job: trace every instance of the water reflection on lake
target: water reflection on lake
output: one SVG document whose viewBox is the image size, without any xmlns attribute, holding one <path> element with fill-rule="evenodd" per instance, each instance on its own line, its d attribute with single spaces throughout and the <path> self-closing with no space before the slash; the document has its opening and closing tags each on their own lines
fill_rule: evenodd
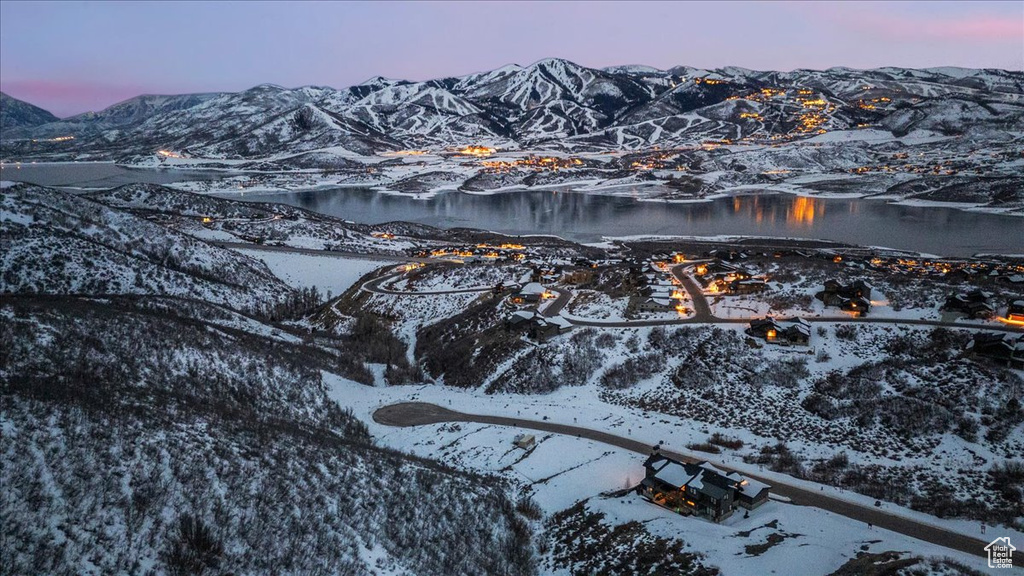
<svg viewBox="0 0 1024 576">
<path fill-rule="evenodd" d="M 640 195 L 606 196 L 557 191 L 520 191 L 489 195 L 476 195 L 456 192 L 444 193 L 429 199 L 379 193 L 366 189 L 341 188 L 310 192 L 244 195 L 243 200 L 280 202 L 355 221 L 369 223 L 402 220 L 442 227 L 466 227 L 488 229 L 511 234 L 552 234 L 579 241 L 598 241 L 602 236 L 653 235 L 751 235 L 825 239 L 864 245 L 885 246 L 948 255 L 968 255 L 979 252 L 1024 253 L 1024 218 L 969 212 L 943 207 L 898 206 L 878 200 L 809 198 L 783 194 L 742 195 L 698 203 L 643 202 Z M 151 169 L 129 169 L 109 163 L 69 163 L 4 165 L 0 180 L 21 180 L 45 185 L 102 188 L 137 182 L 162 183 L 223 178 L 231 173 Z"/>
<path fill-rule="evenodd" d="M 942 207 L 899 206 L 877 200 L 808 198 L 784 194 L 743 195 L 698 203 L 646 202 L 630 196 L 603 196 L 557 191 L 521 191 L 489 195 L 476 195 L 453 192 L 426 199 L 379 193 L 364 189 L 336 189 L 301 193 L 244 195 L 243 200 L 281 202 L 357 222 L 374 223 L 402 220 L 442 227 L 473 227 L 513 234 L 552 234 L 579 241 L 597 241 L 603 236 L 650 235 L 741 235 L 816 238 L 866 245 L 886 246 L 949 255 L 968 255 L 979 252 L 1024 252 L 1024 218 L 971 212 Z"/>
<path fill-rule="evenodd" d="M 47 186 L 83 188 L 109 188 L 134 183 L 166 184 L 188 180 L 213 180 L 223 178 L 229 174 L 225 172 L 171 169 L 128 168 L 109 162 L 70 162 L 66 163 L 6 163 L 0 166 L 0 180 L 21 181 Z"/>
</svg>

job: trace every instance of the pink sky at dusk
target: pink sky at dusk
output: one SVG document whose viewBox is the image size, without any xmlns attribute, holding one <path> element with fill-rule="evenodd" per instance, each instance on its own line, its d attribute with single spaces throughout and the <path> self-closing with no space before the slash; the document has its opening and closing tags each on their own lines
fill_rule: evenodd
<svg viewBox="0 0 1024 576">
<path fill-rule="evenodd" d="M 642 63 L 661 68 L 683 65 L 711 68 L 733 65 L 755 69 L 911 67 L 954 66 L 1024 70 L 1024 2 L 726 2 L 718 3 L 620 2 L 381 2 L 375 3 L 279 2 L 25 2 L 6 0 L 0 4 L 0 90 L 64 116 L 99 109 L 142 93 L 238 91 L 267 81 L 289 87 L 313 84 L 346 87 L 377 75 L 414 80 L 463 75 L 512 63 L 527 64 L 548 57 L 562 57 L 589 67 Z"/>
</svg>

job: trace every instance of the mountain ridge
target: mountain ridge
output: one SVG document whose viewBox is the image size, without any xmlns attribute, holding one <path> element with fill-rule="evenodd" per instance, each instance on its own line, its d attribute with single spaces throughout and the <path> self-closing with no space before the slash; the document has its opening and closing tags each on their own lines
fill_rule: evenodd
<svg viewBox="0 0 1024 576">
<path fill-rule="evenodd" d="M 198 183 L 187 188 L 207 192 L 252 189 L 291 190 L 322 186 L 367 186 L 404 193 L 570 186 L 583 192 L 635 185 L 655 192 L 648 198 L 691 202 L 739 189 L 807 190 L 811 177 L 827 183 L 810 188 L 858 195 L 891 193 L 901 199 L 962 202 L 1006 212 L 1024 206 L 1021 194 L 1005 192 L 1021 181 L 1020 143 L 1024 140 L 1024 72 L 944 67 L 913 69 L 889 67 L 860 71 L 838 66 L 827 70 L 756 71 L 734 66 L 710 70 L 681 66 L 663 70 L 637 65 L 595 69 L 561 59 L 543 59 L 528 66 L 506 65 L 494 70 L 419 82 L 375 77 L 345 90 L 313 85 L 294 89 L 262 84 L 240 92 L 136 97 L 102 111 L 38 125 L 5 129 L 0 138 L 0 159 L 19 161 L 105 160 L 138 167 L 214 168 L 249 173 L 215 186 Z"/>
<path fill-rule="evenodd" d="M 509 148 L 596 134 L 627 119 L 657 120 L 678 117 L 735 97 L 747 97 L 759 90 L 809 89 L 843 111 L 858 107 L 864 96 L 889 98 L 893 107 L 954 95 L 977 100 L 1019 104 L 1024 88 L 1024 72 L 944 67 L 913 69 L 887 67 L 864 70 L 836 67 L 825 70 L 757 71 L 733 66 L 708 70 L 677 65 L 665 71 L 641 65 L 588 68 L 563 59 L 546 58 L 526 66 L 511 64 L 493 70 L 419 82 L 379 77 L 342 89 L 311 85 L 292 89 L 264 83 L 242 91 L 168 95 L 139 95 L 101 110 L 30 125 L 17 124 L 3 136 L 7 156 L 28 150 L 11 142 L 75 136 L 74 149 L 105 154 L 155 152 L 121 144 L 117 139 L 127 135 L 152 135 L 164 145 L 205 150 L 212 157 L 249 158 L 262 156 L 270 149 L 295 151 L 324 140 L 362 155 L 411 145 L 446 146 L 468 144 L 473 137 L 494 138 L 494 143 Z M 298 134 L 288 122 L 267 126 L 283 115 L 294 114 L 293 125 L 307 104 L 327 114 L 321 126 L 337 128 L 332 135 Z M 188 131 L 182 123 L 230 125 L 235 135 L 214 133 L 204 138 L 202 126 Z M 666 145 L 697 142 L 699 135 L 675 134 Z M 228 144 L 233 137 L 262 130 L 265 136 Z M 364 136 L 375 132 L 389 136 L 392 142 Z M 833 128 L 849 128 L 856 124 L 837 122 Z"/>
</svg>

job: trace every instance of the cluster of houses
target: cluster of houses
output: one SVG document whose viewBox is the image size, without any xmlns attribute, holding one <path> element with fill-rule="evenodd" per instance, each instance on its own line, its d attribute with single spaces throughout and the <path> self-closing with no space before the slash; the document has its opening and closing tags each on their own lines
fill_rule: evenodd
<svg viewBox="0 0 1024 576">
<path fill-rule="evenodd" d="M 736 295 L 752 294 L 764 292 L 768 286 L 763 278 L 754 277 L 748 270 L 741 266 L 719 259 L 710 262 L 698 264 L 694 269 L 694 275 L 706 291 L 717 294 Z"/>
<path fill-rule="evenodd" d="M 754 510 L 768 501 L 771 486 L 745 477 L 735 472 L 726 472 L 706 462 L 686 463 L 668 457 L 662 454 L 659 447 L 655 447 L 654 451 L 644 463 L 645 477 L 636 490 L 638 494 L 653 502 L 682 514 L 694 515 L 718 522 L 730 517 L 738 508 Z"/>
<path fill-rule="evenodd" d="M 857 280 L 848 285 L 843 284 L 836 280 L 831 279 L 824 282 L 824 290 L 814 296 L 822 301 L 826 307 L 838 307 L 857 316 L 865 316 L 870 310 L 871 286 L 863 280 Z"/>
<path fill-rule="evenodd" d="M 811 333 L 811 326 L 807 321 L 801 318 L 796 318 L 785 322 L 781 322 L 771 317 L 751 321 L 746 334 L 752 337 L 761 339 L 768 343 L 783 345 L 797 345 L 804 346 L 809 345 Z"/>
<path fill-rule="evenodd" d="M 1002 284 L 1019 286 L 1024 283 L 1024 265 L 993 261 L 983 261 L 975 259 L 960 260 L 956 259 L 931 260 L 902 257 L 882 258 L 874 257 L 867 263 L 866 267 L 893 273 L 940 279 L 953 282 L 966 282 L 982 285 Z"/>
<path fill-rule="evenodd" d="M 647 270 L 637 274 L 636 268 L 632 269 L 639 285 L 639 296 L 631 304 L 631 308 L 640 311 L 654 312 L 677 311 L 682 309 L 681 301 L 685 298 L 685 293 L 679 286 L 678 281 L 667 272 L 668 266 L 664 263 L 652 261 Z"/>
<path fill-rule="evenodd" d="M 980 290 L 975 290 L 970 292 L 958 293 L 950 296 L 941 308 L 946 311 L 959 313 L 968 318 L 977 319 L 987 319 L 996 316 L 997 307 L 993 300 L 994 296 L 991 292 Z M 1024 324 L 1024 300 L 1016 300 L 1008 303 L 1005 321 Z"/>
<path fill-rule="evenodd" d="M 502 263 L 521 262 L 534 255 L 532 250 L 518 244 L 508 243 L 497 245 L 491 245 L 484 243 L 474 245 L 454 247 L 448 246 L 431 249 L 414 250 L 409 254 L 415 257 L 426 258 L 426 257 L 456 259 L 463 262 L 489 262 Z"/>
<path fill-rule="evenodd" d="M 972 341 L 968 343 L 967 350 L 968 354 L 985 357 L 1006 365 L 1010 367 L 1019 369 L 1024 368 L 1024 336 L 1016 336 L 1004 333 L 981 332 L 974 335 Z"/>
<path fill-rule="evenodd" d="M 574 326 L 562 315 L 545 316 L 537 311 L 533 306 L 529 309 L 516 310 L 506 321 L 506 329 L 525 329 L 529 337 L 538 341 L 545 341 L 555 336 L 569 332 Z M 545 299 L 555 298 L 556 294 L 546 288 L 538 282 L 530 282 L 521 287 L 518 292 L 508 297 L 508 303 L 515 305 L 535 305 Z"/>
</svg>

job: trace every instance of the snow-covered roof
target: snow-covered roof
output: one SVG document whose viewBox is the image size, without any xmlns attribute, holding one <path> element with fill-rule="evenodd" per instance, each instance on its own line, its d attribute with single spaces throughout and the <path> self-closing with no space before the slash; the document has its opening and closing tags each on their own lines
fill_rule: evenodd
<svg viewBox="0 0 1024 576">
<path fill-rule="evenodd" d="M 704 469 L 718 474 L 723 476 L 727 476 L 727 473 L 711 464 L 707 462 L 700 463 L 700 467 Z"/>
<path fill-rule="evenodd" d="M 534 316 L 536 312 L 525 310 L 521 310 L 513 313 L 511 317 L 516 318 L 523 320 L 531 320 Z"/>
<path fill-rule="evenodd" d="M 552 317 L 548 318 L 547 321 L 554 325 L 558 326 L 560 328 L 566 328 L 564 329 L 572 328 L 572 324 L 568 319 L 561 315 L 559 315 Z"/>
<path fill-rule="evenodd" d="M 672 486 L 680 487 L 686 484 L 692 478 L 692 474 L 690 474 L 682 464 L 672 461 L 667 461 L 665 465 L 655 474 L 655 477 Z"/>
<path fill-rule="evenodd" d="M 739 487 L 739 491 L 744 495 L 752 498 L 757 496 L 762 490 L 771 488 L 770 486 L 764 483 L 749 478 L 745 478 Z"/>
<path fill-rule="evenodd" d="M 803 324 L 797 323 L 790 327 L 803 335 L 810 336 L 811 328 L 808 324 L 804 323 Z"/>
<path fill-rule="evenodd" d="M 523 294 L 542 294 L 546 291 L 544 287 L 540 283 L 534 282 L 530 282 L 521 288 L 520 293 Z"/>
</svg>

